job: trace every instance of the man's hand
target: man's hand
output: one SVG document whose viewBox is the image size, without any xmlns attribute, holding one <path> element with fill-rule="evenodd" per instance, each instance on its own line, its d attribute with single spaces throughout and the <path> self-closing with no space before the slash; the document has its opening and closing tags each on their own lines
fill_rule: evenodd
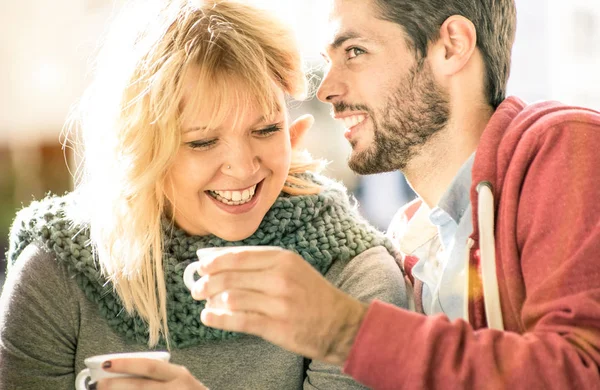
<svg viewBox="0 0 600 390">
<path fill-rule="evenodd" d="M 343 366 L 366 311 L 365 305 L 335 288 L 297 254 L 283 249 L 266 249 L 262 251 L 249 251 L 225 254 L 215 258 L 200 259 L 202 265 L 199 272 L 203 277 L 196 282 L 191 294 L 196 300 L 207 299 L 207 304 L 201 315 L 202 322 L 208 326 L 233 331 L 253 334 L 300 355 Z"/>
</svg>

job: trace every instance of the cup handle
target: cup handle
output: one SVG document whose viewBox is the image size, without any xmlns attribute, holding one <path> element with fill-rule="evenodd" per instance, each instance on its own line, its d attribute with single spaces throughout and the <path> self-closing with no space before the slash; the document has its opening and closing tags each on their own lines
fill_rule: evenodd
<svg viewBox="0 0 600 390">
<path fill-rule="evenodd" d="M 76 386 L 76 390 L 87 390 L 86 383 L 85 384 L 87 377 L 91 377 L 90 372 L 91 371 L 87 368 L 85 369 L 84 369 L 77 375 L 75 383 Z"/>
<path fill-rule="evenodd" d="M 185 270 L 184 273 L 183 279 L 185 284 L 187 288 L 191 291 L 195 283 L 194 274 L 197 272 L 200 265 L 200 262 L 196 261 L 188 265 Z"/>
</svg>

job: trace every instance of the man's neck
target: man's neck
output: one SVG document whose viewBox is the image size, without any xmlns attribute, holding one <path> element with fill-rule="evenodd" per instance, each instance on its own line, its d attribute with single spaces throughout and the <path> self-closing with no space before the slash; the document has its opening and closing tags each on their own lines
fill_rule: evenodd
<svg viewBox="0 0 600 390">
<path fill-rule="evenodd" d="M 420 154 L 414 157 L 404 171 L 405 176 L 413 189 L 430 208 L 437 205 L 461 167 L 476 149 L 482 134 L 493 113 L 493 109 L 488 106 L 472 106 L 456 114 L 451 115 L 451 119 L 446 127 L 433 137 L 424 145 Z"/>
</svg>

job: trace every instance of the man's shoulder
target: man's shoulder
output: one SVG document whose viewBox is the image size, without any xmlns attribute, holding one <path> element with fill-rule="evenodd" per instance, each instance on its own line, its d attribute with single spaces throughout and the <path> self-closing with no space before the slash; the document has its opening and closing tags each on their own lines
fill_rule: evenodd
<svg viewBox="0 0 600 390">
<path fill-rule="evenodd" d="M 594 109 L 573 105 L 566 104 L 559 101 L 547 100 L 549 101 L 540 101 L 529 104 L 516 97 L 508 97 L 496 109 L 488 124 L 486 133 L 491 136 L 483 137 L 483 141 L 487 138 L 492 139 L 499 137 L 505 139 L 515 138 L 512 136 L 522 137 L 525 133 L 538 132 L 560 125 L 572 123 L 585 123 L 595 125 L 600 125 L 600 112 Z"/>
<path fill-rule="evenodd" d="M 483 181 L 490 181 L 494 186 L 499 185 L 492 178 L 503 178 L 510 166 L 515 167 L 515 163 L 525 169 L 532 159 L 539 154 L 535 151 L 544 150 L 559 154 L 559 149 L 554 147 L 559 144 L 578 144 L 585 145 L 588 153 L 597 148 L 598 136 L 600 129 L 600 112 L 587 108 L 567 105 L 557 101 L 545 101 L 528 105 L 518 98 L 509 97 L 499 106 L 487 125 L 477 148 L 472 177 L 473 187 L 470 194 L 474 195 L 477 184 Z"/>
<path fill-rule="evenodd" d="M 509 129 L 516 129 L 537 136 L 541 136 L 552 130 L 568 128 L 580 128 L 600 127 L 600 112 L 593 109 L 574 105 L 570 105 L 557 101 L 543 101 L 528 105 L 521 111 L 517 114 L 510 124 Z"/>
</svg>

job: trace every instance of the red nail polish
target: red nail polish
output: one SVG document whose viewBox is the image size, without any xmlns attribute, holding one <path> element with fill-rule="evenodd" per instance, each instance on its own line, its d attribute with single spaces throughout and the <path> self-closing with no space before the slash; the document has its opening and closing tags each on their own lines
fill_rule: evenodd
<svg viewBox="0 0 600 390">
<path fill-rule="evenodd" d="M 104 369 L 107 369 L 111 367 L 112 364 L 111 361 L 105 361 L 102 365 L 103 370 Z"/>
</svg>

